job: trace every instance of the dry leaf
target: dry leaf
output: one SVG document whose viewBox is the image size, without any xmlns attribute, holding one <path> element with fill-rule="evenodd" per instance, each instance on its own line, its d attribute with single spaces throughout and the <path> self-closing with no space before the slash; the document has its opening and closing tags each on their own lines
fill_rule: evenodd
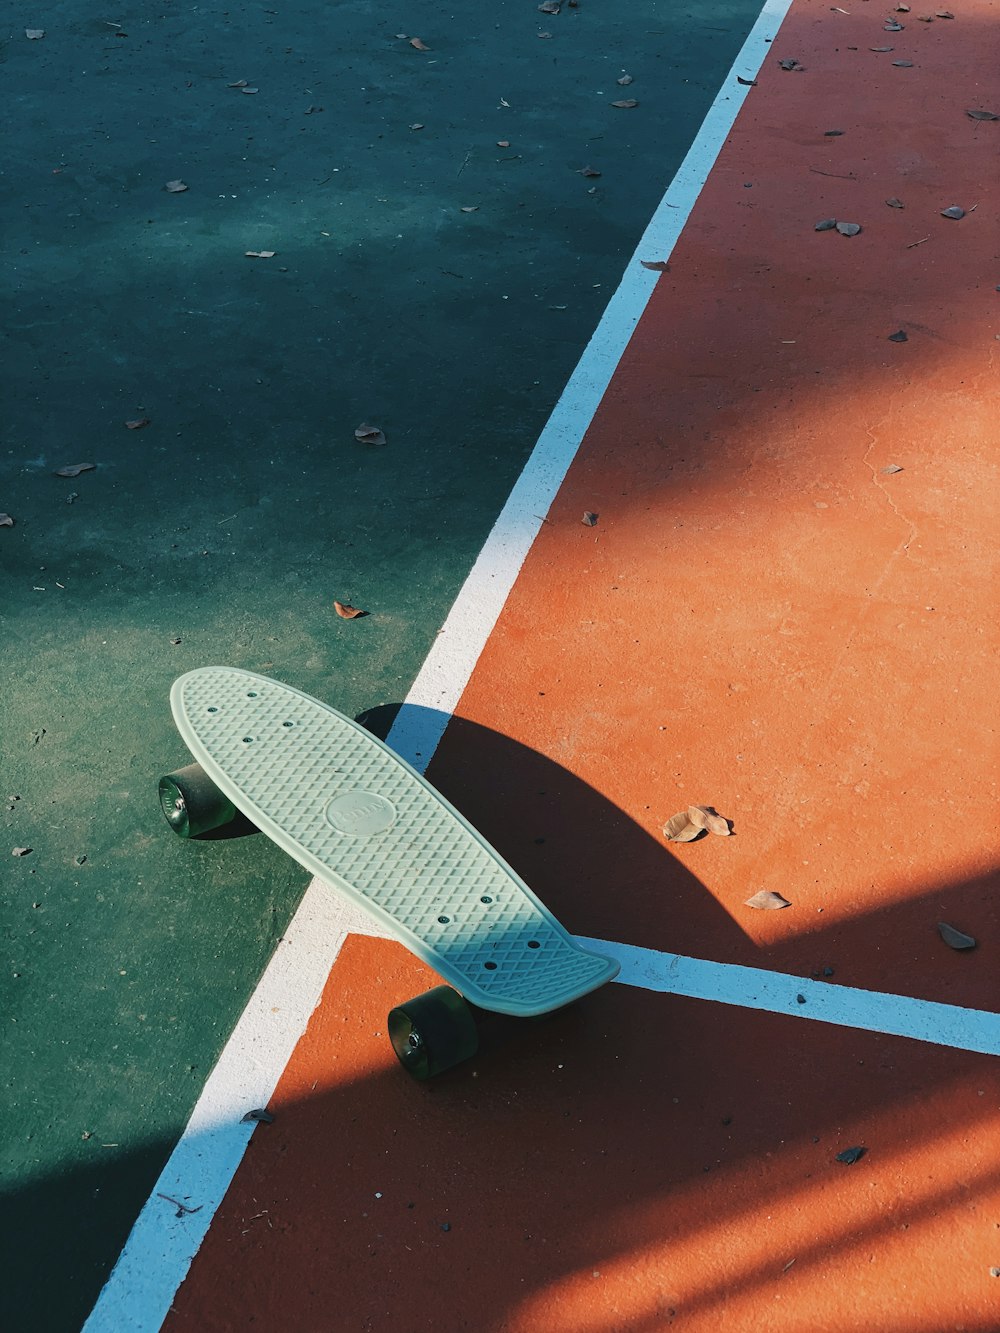
<svg viewBox="0 0 1000 1333">
<path fill-rule="evenodd" d="M 750 79 L 746 79 L 740 76 L 737 76 L 737 80 L 738 84 L 749 87 L 757 87 L 757 80 Z"/>
<path fill-rule="evenodd" d="M 537 38 L 544 40 L 553 38 L 553 33 L 547 31 L 543 31 L 536 34 Z"/>
<path fill-rule="evenodd" d="M 599 515 L 597 513 L 590 511 L 585 511 L 583 515 L 582 522 L 584 525 L 592 527 L 596 525 L 598 520 Z"/>
<path fill-rule="evenodd" d="M 381 428 L 363 422 L 354 432 L 356 439 L 361 442 L 372 445 L 383 445 L 387 442 L 385 435 Z"/>
<path fill-rule="evenodd" d="M 670 271 L 670 265 L 668 261 L 653 261 L 641 260 L 640 262 L 643 267 L 652 271 L 663 272 Z"/>
<path fill-rule="evenodd" d="M 729 836 L 731 832 L 729 821 L 722 817 L 712 807 L 692 806 L 688 809 L 688 816 L 692 823 L 714 834 L 721 836 Z"/>
<path fill-rule="evenodd" d="M 966 211 L 961 207 L 957 205 L 953 205 L 941 211 L 941 216 L 951 219 L 957 220 L 962 218 L 966 215 Z"/>
<path fill-rule="evenodd" d="M 178 193 L 187 191 L 189 187 L 186 183 L 179 179 L 166 182 L 164 188 L 166 192 L 174 193 Z"/>
<path fill-rule="evenodd" d="M 896 197 L 893 197 L 885 200 L 885 202 L 889 207 L 896 209 L 903 209 L 904 205 L 902 201 Z"/>
<path fill-rule="evenodd" d="M 255 87 L 243 87 L 239 90 L 244 94 L 251 95 L 258 93 L 259 88 Z"/>
<path fill-rule="evenodd" d="M 836 229 L 840 234 L 848 237 L 852 237 L 860 233 L 862 229 L 859 224 L 851 222 L 838 222 L 836 224 Z"/>
<path fill-rule="evenodd" d="M 27 40 L 38 40 L 44 38 L 45 34 L 45 30 L 35 29 L 24 30 Z"/>
<path fill-rule="evenodd" d="M 854 1164 L 864 1156 L 867 1150 L 862 1146 L 855 1146 L 842 1151 L 836 1155 L 836 1160 L 841 1163 L 846 1164 Z"/>
<path fill-rule="evenodd" d="M 263 1108 L 256 1108 L 247 1112 L 241 1119 L 241 1123 L 255 1122 L 269 1124 L 273 1123 L 275 1117 L 272 1113 Z"/>
<path fill-rule="evenodd" d="M 703 830 L 690 822 L 687 811 L 683 811 L 670 818 L 663 828 L 664 837 L 669 841 L 688 842 L 698 837 Z"/>
<path fill-rule="evenodd" d="M 409 125 L 409 129 L 412 131 L 422 130 L 425 127 L 423 123 L 414 123 Z"/>
<path fill-rule="evenodd" d="M 835 129 L 831 130 L 824 131 L 824 137 L 838 137 L 843 136 L 845 132 L 839 129 Z"/>
<path fill-rule="evenodd" d="M 901 465 L 893 464 L 889 464 L 880 469 L 883 474 L 892 475 L 900 472 L 904 470 Z"/>
<path fill-rule="evenodd" d="M 966 112 L 967 116 L 976 121 L 995 121 L 1000 120 L 1000 115 L 991 111 L 979 109 L 971 109 Z"/>
<path fill-rule="evenodd" d="M 634 81 L 633 75 L 625 74 L 615 81 L 620 86 L 630 86 Z"/>
<path fill-rule="evenodd" d="M 418 37 L 409 38 L 409 44 L 415 49 L 419 51 L 427 51 L 431 49 Z"/>
<path fill-rule="evenodd" d="M 479 206 L 463 206 L 459 209 L 464 213 L 471 213 L 479 210 Z"/>
<path fill-rule="evenodd" d="M 245 257 L 268 259 L 275 256 L 276 252 L 267 250 L 260 251 L 249 251 L 245 252 Z"/>
<path fill-rule="evenodd" d="M 623 109 L 630 109 L 638 106 L 639 104 L 637 100 L 633 98 L 628 99 L 618 100 L 611 102 L 612 107 Z"/>
<path fill-rule="evenodd" d="M 561 0 L 542 0 L 544 2 L 538 5 L 538 11 L 545 14 L 552 15 L 556 15 L 560 13 L 561 7 Z"/>
<path fill-rule="evenodd" d="M 897 343 L 904 343 L 908 341 L 908 336 L 905 330 L 898 330 L 888 335 L 888 340 Z"/>
<path fill-rule="evenodd" d="M 904 30 L 904 26 L 893 20 L 889 20 L 884 25 L 884 31 L 895 33 L 896 32 L 900 32 Z"/>
<path fill-rule="evenodd" d="M 244 79 L 231 83 L 227 84 L 227 88 L 242 89 L 248 86 L 248 81 Z"/>
<path fill-rule="evenodd" d="M 588 178 L 599 178 L 603 174 L 598 170 L 590 166 L 586 166 L 577 173 Z"/>
<path fill-rule="evenodd" d="M 497 141 L 495 146 L 506 149 L 510 147 L 510 141 L 505 140 L 501 141 Z"/>
<path fill-rule="evenodd" d="M 870 47 L 869 50 L 875 53 L 887 53 L 893 51 L 895 47 L 889 46 L 883 46 L 879 47 Z"/>
<path fill-rule="evenodd" d="M 915 62 L 908 60 L 898 60 L 891 63 L 895 67 L 908 68 L 912 68 Z"/>
<path fill-rule="evenodd" d="M 828 218 L 820 221 L 814 226 L 814 231 L 821 232 L 834 229 L 838 226 L 836 218 Z"/>
<path fill-rule="evenodd" d="M 128 429 L 133 430 L 138 430 L 150 425 L 150 420 L 148 417 L 144 417 L 126 421 L 125 424 Z"/>
<path fill-rule="evenodd" d="M 365 616 L 367 612 L 344 603 L 335 600 L 333 604 L 337 615 L 346 619 L 351 619 Z"/>
<path fill-rule="evenodd" d="M 12 527 L 15 525 L 15 521 L 8 513 L 0 513 L 0 527 Z"/>
<path fill-rule="evenodd" d="M 82 463 L 74 465 L 68 465 L 55 471 L 53 475 L 60 477 L 74 478 L 84 472 L 96 469 L 97 464 L 91 463 Z"/>
<path fill-rule="evenodd" d="M 954 19 L 955 15 L 949 11 L 934 11 L 937 18 L 948 20 Z"/>
<path fill-rule="evenodd" d="M 798 60 L 794 58 L 779 59 L 779 65 L 783 70 L 790 71 L 801 72 L 803 68 Z"/>
<path fill-rule="evenodd" d="M 781 895 L 773 891 L 767 890 L 761 890 L 744 902 L 746 906 L 760 910 L 778 910 L 790 906 L 790 902 Z"/>
<path fill-rule="evenodd" d="M 22 857 L 30 854 L 34 850 L 30 847 L 13 847 L 11 854 L 15 857 Z"/>
<path fill-rule="evenodd" d="M 946 923 L 940 922 L 938 928 L 942 940 L 954 950 L 966 950 L 975 947 L 976 943 L 975 938 L 960 931 Z"/>
</svg>

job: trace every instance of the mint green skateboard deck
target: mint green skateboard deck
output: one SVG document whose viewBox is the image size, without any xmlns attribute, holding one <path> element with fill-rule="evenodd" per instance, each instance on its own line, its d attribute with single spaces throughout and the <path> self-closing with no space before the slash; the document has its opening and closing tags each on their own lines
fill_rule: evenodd
<svg viewBox="0 0 1000 1333">
<path fill-rule="evenodd" d="M 170 692 L 174 722 L 197 764 L 161 780 L 161 803 L 172 826 L 189 835 L 227 821 L 238 810 L 311 873 L 370 914 L 478 1009 L 520 1017 L 536 1016 L 567 1005 L 612 980 L 619 964 L 580 946 L 522 880 L 466 819 L 402 758 L 345 715 L 295 689 L 251 672 L 208 666 L 179 677 Z M 416 1029 L 402 1038 L 407 1050 L 425 1051 Z M 431 1029 L 455 1000 L 432 1005 Z M 407 1063 L 394 1035 L 397 1055 Z"/>
</svg>

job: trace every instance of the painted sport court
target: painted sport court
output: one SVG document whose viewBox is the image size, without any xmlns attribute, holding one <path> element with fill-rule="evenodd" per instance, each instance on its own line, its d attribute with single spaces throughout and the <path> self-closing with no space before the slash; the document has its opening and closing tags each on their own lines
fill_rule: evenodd
<svg viewBox="0 0 1000 1333">
<path fill-rule="evenodd" d="M 386 1008 L 430 982 L 410 958 L 311 886 L 136 1227 L 88 1326 L 227 1328 L 555 1328 L 994 1329 L 1000 1212 L 991 1150 L 997 1114 L 997 989 L 988 953 L 996 925 L 993 583 L 996 245 L 993 124 L 966 114 L 990 106 L 989 5 L 921 25 L 915 11 L 895 18 L 799 5 L 764 13 L 729 77 L 407 699 L 391 737 L 490 838 L 576 933 L 612 944 L 626 965 L 619 983 L 502 1052 L 426 1089 L 397 1072 L 382 1033 Z M 691 801 L 710 802 L 733 820 L 735 836 L 667 848 L 660 827 Z M 791 908 L 756 914 L 742 905 L 760 887 L 784 893 Z M 978 938 L 975 951 L 950 951 L 937 934 L 942 919 Z M 851 238 L 813 227 L 842 213 L 863 228 Z M 276 1119 L 251 1131 L 238 1115 L 266 1102 Z M 958 221 L 939 212 L 959 201 L 978 206 Z M 866 1148 L 853 1165 L 835 1161 L 849 1147 Z"/>
</svg>

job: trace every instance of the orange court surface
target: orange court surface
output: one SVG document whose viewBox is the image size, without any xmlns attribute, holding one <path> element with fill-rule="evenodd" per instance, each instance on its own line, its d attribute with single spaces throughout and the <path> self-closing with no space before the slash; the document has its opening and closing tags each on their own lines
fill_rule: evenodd
<svg viewBox="0 0 1000 1333">
<path fill-rule="evenodd" d="M 951 18 L 931 7 L 795 1 L 762 51 L 760 69 L 670 254 L 639 252 L 632 265 L 659 264 L 647 302 L 460 696 L 426 772 L 575 934 L 622 948 L 632 962 L 619 981 L 429 1085 L 407 1080 L 385 1040 L 386 1010 L 435 981 L 398 943 L 359 930 L 349 933 L 260 1123 L 168 1310 L 168 1333 L 253 1329 L 393 1333 L 648 1333 L 669 1327 L 699 1333 L 995 1333 L 1000 1327 L 1000 989 L 997 881 L 998 425 L 1000 418 L 1000 125 L 969 111 L 999 111 L 997 6 L 972 0 Z M 662 825 L 689 804 L 713 805 L 734 835 L 668 844 Z M 927 1040 L 900 1034 L 911 1000 L 929 1023 Z M 684 993 L 690 960 L 703 960 L 706 990 Z M 773 912 L 745 906 L 762 889 L 791 904 Z M 853 1017 L 829 1017 L 824 995 L 851 997 Z M 940 922 L 976 939 L 976 948 L 948 947 Z"/>
</svg>

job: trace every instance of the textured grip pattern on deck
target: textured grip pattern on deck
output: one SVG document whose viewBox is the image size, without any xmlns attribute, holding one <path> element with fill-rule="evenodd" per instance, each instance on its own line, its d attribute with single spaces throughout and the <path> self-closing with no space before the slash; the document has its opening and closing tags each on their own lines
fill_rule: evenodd
<svg viewBox="0 0 1000 1333">
<path fill-rule="evenodd" d="M 255 674 L 224 668 L 206 668 L 179 678 L 172 693 L 175 720 L 197 761 L 258 826 L 312 872 L 383 919 L 408 946 L 476 1004 L 513 1014 L 542 1013 L 577 998 L 615 976 L 617 963 L 581 949 L 480 835 L 412 768 L 349 718 L 297 691 Z M 335 812 L 345 801 L 387 828 L 356 834 L 333 826 L 346 821 Z"/>
</svg>

